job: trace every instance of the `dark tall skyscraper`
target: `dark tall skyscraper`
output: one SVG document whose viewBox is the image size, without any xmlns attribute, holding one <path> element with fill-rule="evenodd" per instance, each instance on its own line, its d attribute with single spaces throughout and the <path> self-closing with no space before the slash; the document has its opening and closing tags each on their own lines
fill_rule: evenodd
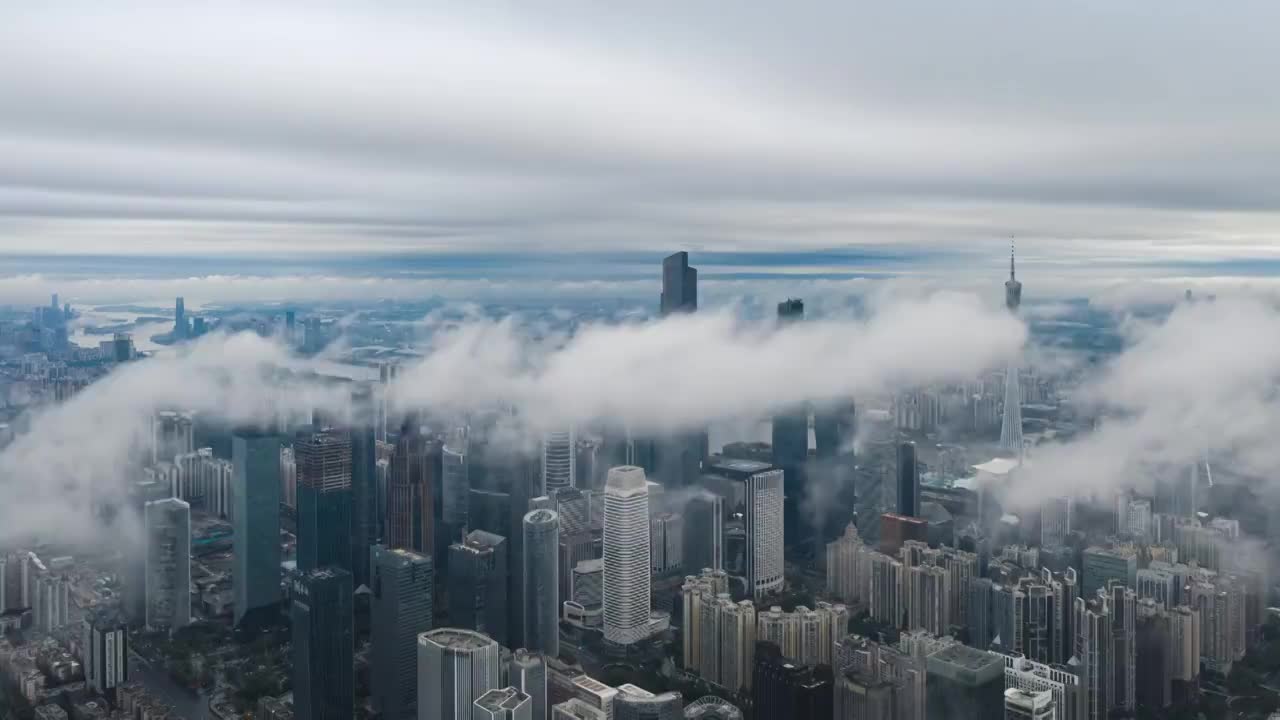
<svg viewBox="0 0 1280 720">
<path fill-rule="evenodd" d="M 784 471 L 784 486 L 785 502 L 784 506 L 786 545 L 791 546 L 811 537 L 814 529 L 813 524 L 801 510 L 805 497 L 804 479 L 808 454 L 808 439 L 809 427 L 807 406 L 800 405 L 774 417 L 772 425 L 772 440 L 773 464 Z M 789 299 L 777 305 L 778 324 L 783 325 L 803 321 L 804 303 L 798 299 Z"/>
<path fill-rule="evenodd" d="M 378 504 L 377 473 L 377 452 L 373 420 L 375 412 L 372 386 L 365 385 L 358 388 L 353 397 L 355 420 L 348 430 L 351 450 L 352 519 L 351 544 L 353 583 L 357 586 L 368 585 L 370 581 L 370 548 L 382 539 L 379 529 L 382 512 Z"/>
<path fill-rule="evenodd" d="M 754 710 L 753 717 L 757 720 L 791 720 L 795 718 L 827 718 L 833 716 L 833 676 L 831 667 L 824 665 L 813 667 L 793 664 L 785 659 L 776 643 L 761 641 L 756 643 L 752 690 Z"/>
<path fill-rule="evenodd" d="M 346 720 L 353 717 L 354 691 L 354 645 L 352 605 L 353 590 L 351 573 L 339 568 L 324 568 L 304 573 L 293 581 L 293 601 L 291 618 L 293 639 L 293 691 L 295 712 L 298 717 L 319 720 Z"/>
<path fill-rule="evenodd" d="M 441 458 L 439 447 L 429 438 L 421 433 L 416 418 L 405 422 L 393 453 L 389 469 L 386 543 L 392 547 L 402 547 L 433 557 L 434 547 L 434 494 L 437 483 Z"/>
<path fill-rule="evenodd" d="M 541 463 L 535 454 L 496 440 L 481 441 L 472 445 L 471 490 L 468 496 L 470 527 L 486 531 L 506 538 L 507 588 L 508 618 L 507 629 L 513 642 L 524 637 L 524 617 L 523 578 L 524 544 L 523 519 L 529 508 L 529 499 L 540 495 Z"/>
<path fill-rule="evenodd" d="M 920 476 L 916 454 L 916 445 L 912 442 L 904 442 L 898 445 L 897 460 L 897 514 L 910 517 L 920 517 Z"/>
<path fill-rule="evenodd" d="M 300 571 L 305 572 L 331 566 L 350 571 L 352 564 L 352 448 L 348 435 L 333 432 L 321 432 L 300 437 L 293 443 L 297 474 L 297 564 Z"/>
<path fill-rule="evenodd" d="M 146 621 L 146 540 L 143 536 L 123 554 L 122 578 L 124 582 L 123 594 L 125 616 L 136 625 Z M 143 480 L 133 484 L 129 489 L 129 501 L 127 509 L 140 525 L 144 525 L 145 507 L 150 502 L 171 497 L 171 489 L 167 485 L 151 480 Z"/>
<path fill-rule="evenodd" d="M 272 621 L 277 614 L 280 597 L 281 568 L 280 525 L 281 467 L 279 438 L 274 435 L 252 430 L 236 431 L 232 439 L 233 471 L 232 479 L 233 529 L 233 582 L 235 623 L 240 626 L 250 613 Z"/>
<path fill-rule="evenodd" d="M 660 303 L 660 311 L 663 316 L 677 312 L 691 312 L 697 310 L 697 269 L 689 266 L 688 252 L 680 251 L 663 259 L 663 282 Z"/>
<path fill-rule="evenodd" d="M 810 506 L 818 513 L 821 526 L 816 529 L 819 549 L 839 537 L 855 513 L 857 505 L 856 460 L 853 443 L 856 432 L 856 408 L 853 400 L 825 401 L 814 407 L 814 421 L 815 461 L 806 465 L 809 485 L 820 485 L 827 490 L 824 496 L 810 502 Z"/>
<path fill-rule="evenodd" d="M 851 459 L 853 454 L 852 442 L 856 432 L 856 407 L 854 401 L 849 400 L 824 404 L 814 410 L 814 420 L 815 448 L 817 457 L 821 460 L 848 455 Z"/>
<path fill-rule="evenodd" d="M 185 312 L 184 297 L 177 297 L 175 305 L 175 320 L 173 332 L 173 336 L 180 339 L 188 337 L 189 333 L 189 327 Z"/>
<path fill-rule="evenodd" d="M 417 636 L 432 627 L 432 596 L 434 575 L 431 558 L 405 549 L 391 549 L 378 545 L 371 549 L 371 638 L 372 642 L 371 673 L 372 694 L 376 708 L 386 720 L 405 720 L 416 717 L 417 687 Z"/>
<path fill-rule="evenodd" d="M 507 542 L 504 537 L 481 530 L 473 530 L 464 540 L 451 546 L 448 577 L 449 599 L 449 622 L 451 626 L 483 632 L 504 646 L 511 646 L 508 617 L 509 613 L 507 549 Z"/>
<path fill-rule="evenodd" d="M 777 304 L 777 316 L 780 324 L 784 324 L 803 320 L 804 316 L 804 304 L 802 300 L 798 298 L 789 298 Z"/>
<path fill-rule="evenodd" d="M 523 519 L 524 545 L 523 581 L 524 617 L 524 648 L 554 657 L 559 655 L 559 641 L 558 622 L 560 613 L 558 567 L 560 522 L 558 513 L 547 509 L 530 511 Z"/>
</svg>

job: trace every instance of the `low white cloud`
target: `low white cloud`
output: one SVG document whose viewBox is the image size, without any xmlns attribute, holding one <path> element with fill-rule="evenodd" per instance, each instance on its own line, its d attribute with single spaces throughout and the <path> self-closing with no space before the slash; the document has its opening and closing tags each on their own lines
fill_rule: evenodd
<svg viewBox="0 0 1280 720">
<path fill-rule="evenodd" d="M 1068 491 L 1085 496 L 1128 487 L 1151 493 L 1156 480 L 1167 473 L 1178 472 L 1206 456 L 1222 462 L 1237 473 L 1275 484 L 1275 468 L 1280 466 L 1280 448 L 1274 441 L 1276 427 L 1280 427 L 1280 396 L 1276 395 L 1280 372 L 1280 312 L 1275 304 L 1256 297 L 1234 296 L 1211 302 L 1182 303 L 1166 318 L 1127 324 L 1130 346 L 1087 379 L 1074 395 L 1073 401 L 1104 413 L 1098 427 L 1066 442 L 1035 447 L 1030 464 L 1013 488 L 1015 502 L 1026 503 Z"/>
<path fill-rule="evenodd" d="M 814 321 L 776 329 L 771 322 L 744 322 L 729 310 L 671 317 L 649 322 L 586 325 L 570 337 L 507 320 L 468 319 L 453 326 L 434 318 L 435 334 L 420 364 L 404 368 L 393 391 L 398 406 L 446 414 L 503 405 L 512 406 L 530 431 L 599 419 L 622 421 L 639 431 L 677 429 L 724 419 L 762 416 L 796 401 L 851 395 L 885 387 L 968 377 L 1001 361 L 1020 346 L 1026 336 L 1020 323 L 969 295 L 943 293 L 878 308 L 867 320 Z M 347 410 L 351 389 L 297 379 L 285 383 L 273 369 L 307 370 L 320 365 L 292 356 L 279 344 L 252 334 L 214 335 L 181 350 L 124 366 L 67 401 L 33 417 L 30 429 L 0 454 L 0 539 L 37 533 L 72 542 L 91 540 L 95 528 L 88 515 L 92 497 L 120 493 L 137 467 L 132 461 L 145 445 L 149 418 L 159 408 L 182 408 L 234 424 L 271 421 L 279 417 L 304 417 L 317 408 L 341 414 Z"/>
</svg>

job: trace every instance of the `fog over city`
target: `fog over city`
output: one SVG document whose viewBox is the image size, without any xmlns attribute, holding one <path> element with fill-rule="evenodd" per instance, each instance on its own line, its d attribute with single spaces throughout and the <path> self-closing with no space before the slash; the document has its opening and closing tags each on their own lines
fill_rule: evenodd
<svg viewBox="0 0 1280 720">
<path fill-rule="evenodd" d="M 420 360 L 404 364 L 392 391 L 401 411 L 419 410 L 455 418 L 498 408 L 513 409 L 519 426 L 533 438 L 550 429 L 604 420 L 622 422 L 636 433 L 681 430 L 744 418 L 764 418 L 800 403 L 875 395 L 937 383 L 960 382 L 1004 365 L 1010 357 L 1041 358 L 1040 364 L 1061 372 L 1080 369 L 1058 349 L 1029 346 L 1023 324 L 972 294 L 941 292 L 905 299 L 891 295 L 865 319 L 825 319 L 784 326 L 742 319 L 730 308 L 647 321 L 584 324 L 571 334 L 504 318 L 424 319 L 435 331 Z M 1127 487 L 1149 492 L 1156 472 L 1186 465 L 1211 452 L 1229 457 L 1245 473 L 1265 478 L 1280 459 L 1270 431 L 1280 423 L 1280 405 L 1273 392 L 1257 392 L 1274 384 L 1280 353 L 1280 317 L 1271 303 L 1247 297 L 1179 304 L 1164 319 L 1132 319 L 1124 325 L 1129 346 L 1087 375 L 1074 400 L 1106 412 L 1096 429 L 1065 442 L 1048 442 L 1033 449 L 1010 499 L 1015 504 L 1034 503 L 1067 490 L 1086 495 Z M 94 541 L 94 526 L 88 515 L 92 492 L 122 492 L 157 409 L 181 409 L 233 425 L 269 424 L 283 418 L 308 418 L 314 410 L 339 418 L 351 416 L 351 388 L 307 379 L 316 361 L 292 353 L 278 338 L 219 333 L 119 370 L 33 419 L 31 429 L 0 454 L 3 530 L 8 538 L 57 527 L 56 540 Z"/>
<path fill-rule="evenodd" d="M 872 3 L 433 3 L 67 2 L 13 4 L 0 15 L 0 716 L 3 720 L 256 718 L 274 720 L 989 720 L 1274 720 L 1280 716 L 1280 372 L 1280 5 L 1274 2 Z"/>
</svg>

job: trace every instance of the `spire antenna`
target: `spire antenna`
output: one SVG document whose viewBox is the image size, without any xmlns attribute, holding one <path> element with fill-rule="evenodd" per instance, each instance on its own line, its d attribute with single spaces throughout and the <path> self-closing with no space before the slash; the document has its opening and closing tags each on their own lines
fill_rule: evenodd
<svg viewBox="0 0 1280 720">
<path fill-rule="evenodd" d="M 1011 280 L 1015 279 L 1015 264 L 1014 260 L 1015 252 L 1015 247 L 1013 238 L 1011 236 L 1010 268 L 1010 278 Z"/>
</svg>

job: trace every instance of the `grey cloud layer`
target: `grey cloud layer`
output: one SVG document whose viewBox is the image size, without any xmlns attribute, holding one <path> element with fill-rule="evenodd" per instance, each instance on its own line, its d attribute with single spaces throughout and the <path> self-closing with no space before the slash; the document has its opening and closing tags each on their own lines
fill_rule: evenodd
<svg viewBox="0 0 1280 720">
<path fill-rule="evenodd" d="M 0 250 L 96 251 L 401 248 L 585 246 L 822 247 L 855 242 L 974 242 L 1015 233 L 1031 241 L 1126 241 L 1139 250 L 1174 253 L 1221 244 L 1265 246 L 1278 226 L 1279 109 L 1271 88 L 1280 53 L 1266 32 L 1280 17 L 1274 5 L 1250 2 L 1223 7 L 1089 2 L 1050 8 L 979 2 L 923 9 L 818 2 L 774 13 L 727 3 L 607 8 L 578 3 L 498 10 L 342 5 L 288 13 L 254 4 L 188 11 L 152 4 L 23 8 L 0 27 L 0 156 Z"/>
</svg>

